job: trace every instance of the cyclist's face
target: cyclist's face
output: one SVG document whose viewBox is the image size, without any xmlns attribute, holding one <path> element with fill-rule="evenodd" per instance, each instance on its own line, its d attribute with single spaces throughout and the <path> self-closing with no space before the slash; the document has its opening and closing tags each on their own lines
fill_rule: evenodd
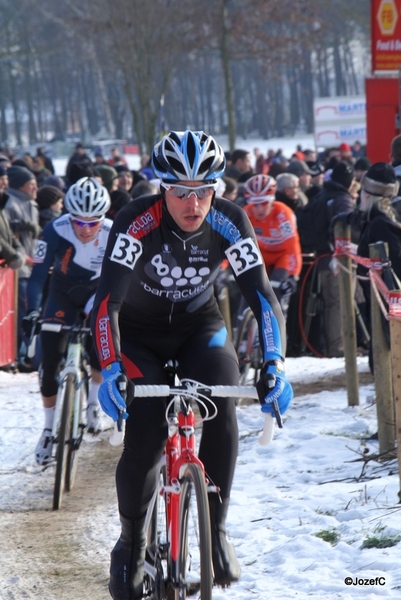
<svg viewBox="0 0 401 600">
<path fill-rule="evenodd" d="M 185 187 L 189 187 L 194 188 L 194 193 L 192 193 L 186 198 L 181 198 L 174 196 L 171 192 L 166 189 L 165 194 L 165 198 L 167 209 L 171 216 L 179 227 L 186 232 L 192 232 L 198 230 L 204 221 L 210 209 L 214 191 L 212 187 L 209 188 L 204 198 L 199 198 L 196 194 L 195 187 L 202 187 L 202 182 L 193 182 L 185 181 Z"/>
<path fill-rule="evenodd" d="M 71 217 L 71 222 L 76 236 L 81 242 L 86 243 L 90 242 L 96 237 L 100 230 L 103 219 L 99 220 L 93 218 L 93 217 L 78 216 L 76 217 Z"/>
<path fill-rule="evenodd" d="M 251 204 L 253 214 L 256 220 L 261 221 L 262 221 L 267 218 L 270 213 L 271 213 L 273 206 L 273 202 L 271 202 L 265 201 L 267 202 L 255 203 Z"/>
</svg>

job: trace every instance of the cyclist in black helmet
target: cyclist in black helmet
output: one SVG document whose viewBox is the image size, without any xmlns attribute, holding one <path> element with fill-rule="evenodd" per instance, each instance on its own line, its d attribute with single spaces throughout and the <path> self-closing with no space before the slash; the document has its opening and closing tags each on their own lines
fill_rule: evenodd
<svg viewBox="0 0 401 600">
<path fill-rule="evenodd" d="M 258 319 L 265 365 L 260 384 L 262 410 L 272 413 L 272 394 L 277 399 L 282 413 L 287 409 L 292 397 L 292 389 L 285 377 L 283 361 L 285 353 L 285 326 L 280 307 L 269 283 L 252 226 L 243 210 L 230 201 L 215 197 L 217 181 L 224 173 L 225 157 L 222 149 L 213 138 L 202 132 L 178 132 L 172 131 L 154 147 L 151 166 L 161 182 L 160 194 L 143 196 L 118 211 L 110 235 L 92 315 L 92 327 L 104 379 L 99 391 L 99 400 L 106 413 L 116 421 L 121 410 L 127 418 L 124 449 L 117 468 L 116 481 L 122 533 L 112 552 L 109 589 L 114 600 L 136 600 L 142 598 L 142 586 L 145 543 L 143 527 L 146 510 L 154 490 L 157 464 L 162 454 L 167 437 L 164 399 L 136 400 L 126 405 L 119 392 L 118 383 L 166 384 L 164 365 L 170 358 L 178 361 L 178 374 L 207 384 L 238 385 L 239 374 L 237 358 L 215 300 L 213 286 L 223 259 L 228 258 L 240 288 Z M 220 494 L 209 494 L 212 535 L 212 557 L 216 584 L 226 586 L 240 577 L 240 567 L 232 545 L 227 542 L 225 524 L 238 447 L 238 432 L 234 399 L 216 399 L 217 417 L 204 423 L 199 453 L 209 479 L 220 488 Z"/>
<path fill-rule="evenodd" d="M 46 225 L 38 241 L 34 260 L 35 264 L 27 286 L 28 312 L 22 324 L 25 334 L 29 340 L 33 332 L 42 307 L 43 292 L 48 278 L 49 269 L 53 267 L 46 301 L 42 311 L 43 321 L 67 325 L 73 325 L 76 319 L 77 311 L 87 304 L 86 310 L 90 311 L 90 299 L 94 297 L 108 236 L 112 222 L 104 217 L 110 206 L 110 199 L 107 190 L 96 179 L 84 177 L 69 188 L 64 200 L 64 205 L 68 213 L 57 218 Z M 51 433 L 58 387 L 57 376 L 65 348 L 65 334 L 45 331 L 41 333 L 42 361 L 40 383 L 45 419 L 44 428 L 36 448 L 35 455 L 38 465 L 44 465 L 51 461 L 52 453 Z M 97 394 L 102 380 L 96 354 L 93 350 L 91 358 L 92 379 L 88 397 L 87 420 L 88 431 L 95 433 L 99 432 L 99 410 Z"/>
</svg>

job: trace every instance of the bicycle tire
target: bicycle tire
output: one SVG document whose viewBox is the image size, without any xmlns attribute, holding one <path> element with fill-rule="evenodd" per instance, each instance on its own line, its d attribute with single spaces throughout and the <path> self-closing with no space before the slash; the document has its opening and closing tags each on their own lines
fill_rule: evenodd
<svg viewBox="0 0 401 600">
<path fill-rule="evenodd" d="M 88 394 L 87 381 L 83 380 L 80 388 L 79 401 L 79 405 L 78 409 L 79 413 L 79 436 L 77 439 L 73 439 L 72 435 L 75 393 L 73 399 L 73 407 L 71 419 L 71 431 L 70 442 L 68 446 L 65 482 L 65 491 L 70 492 L 74 485 L 76 476 L 78 461 L 78 452 L 80 444 L 82 440 L 84 425 L 81 423 L 82 419 L 82 408 L 86 401 Z"/>
<path fill-rule="evenodd" d="M 167 556 L 168 540 L 166 510 L 164 495 L 160 495 L 160 488 L 165 484 L 165 467 L 163 466 L 160 470 L 159 478 L 160 482 L 155 492 L 155 500 L 146 536 L 147 538 L 146 561 L 155 571 L 155 578 L 151 577 L 145 570 L 144 581 L 144 589 L 143 596 L 152 600 L 164 600 L 166 596 L 167 564 Z"/>
<path fill-rule="evenodd" d="M 61 507 L 63 492 L 64 493 L 67 462 L 67 456 L 68 452 L 67 447 L 69 441 L 71 437 L 72 429 L 72 417 L 75 388 L 75 378 L 73 374 L 68 374 L 65 381 L 62 409 L 60 424 L 57 436 L 56 467 L 53 501 L 53 510 L 57 510 Z"/>
<path fill-rule="evenodd" d="M 179 546 L 179 586 L 175 590 L 175 600 L 183 600 L 190 596 L 192 599 L 212 600 L 213 572 L 211 553 L 211 535 L 207 488 L 204 475 L 199 465 L 188 463 L 185 468 L 181 482 L 179 518 L 179 532 L 180 537 Z M 196 511 L 191 514 L 192 510 Z"/>
</svg>

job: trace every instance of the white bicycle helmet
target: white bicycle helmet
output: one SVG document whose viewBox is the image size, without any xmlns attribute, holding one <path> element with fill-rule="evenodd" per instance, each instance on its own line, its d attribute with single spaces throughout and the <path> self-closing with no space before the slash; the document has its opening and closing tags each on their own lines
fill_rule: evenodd
<svg viewBox="0 0 401 600">
<path fill-rule="evenodd" d="M 184 132 L 170 131 L 154 148 L 152 154 L 152 166 L 157 177 L 167 183 L 173 183 L 179 181 L 204 181 L 213 182 L 223 175 L 226 163 L 224 152 L 220 145 L 216 142 L 212 136 L 207 136 L 204 132 L 188 130 Z"/>
<path fill-rule="evenodd" d="M 97 218 L 104 216 L 110 207 L 111 203 L 109 194 L 106 188 L 95 179 L 90 177 L 85 177 L 80 179 L 68 189 L 64 199 L 64 205 L 68 212 L 73 216 L 81 216 Z"/>
<path fill-rule="evenodd" d="M 277 189 L 277 182 L 273 177 L 263 174 L 258 174 L 253 176 L 246 181 L 244 185 L 243 191 L 248 203 L 260 203 L 268 201 L 273 202 L 275 199 L 275 193 Z"/>
</svg>

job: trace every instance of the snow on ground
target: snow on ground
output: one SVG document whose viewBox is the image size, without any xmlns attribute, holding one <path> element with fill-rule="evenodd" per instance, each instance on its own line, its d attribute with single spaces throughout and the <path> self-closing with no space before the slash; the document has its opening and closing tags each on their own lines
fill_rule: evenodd
<svg viewBox="0 0 401 600">
<path fill-rule="evenodd" d="M 360 406 L 348 407 L 345 389 L 297 397 L 285 417 L 284 429 L 276 431 L 275 438 L 269 446 L 261 447 L 257 441 L 263 418 L 257 405 L 238 408 L 240 447 L 228 523 L 228 530 L 242 567 L 241 580 L 227 590 L 215 589 L 213 600 L 276 600 L 317 598 L 349 600 L 356 598 L 401 598 L 401 546 L 362 548 L 371 538 L 377 538 L 376 545 L 401 538 L 400 509 L 397 496 L 400 486 L 396 460 L 384 464 L 370 461 L 363 476 L 362 452 L 377 452 L 377 442 L 362 441 L 376 431 L 376 407 L 366 400 L 375 393 L 373 385 L 360 388 Z M 36 373 L 12 375 L 0 371 L 0 520 L 13 511 L 48 510 L 51 495 L 37 492 L 51 485 L 49 470 L 45 471 L 34 464 L 33 451 L 42 427 L 42 417 Z M 119 530 L 115 504 L 111 504 L 103 512 L 87 510 L 81 532 L 90 531 L 90 552 L 103 556 L 105 561 Z M 344 372 L 344 359 L 321 359 L 305 357 L 286 360 L 289 381 L 306 382 Z M 0 557 L 0 585 L 14 574 L 4 572 Z M 24 559 L 23 550 L 15 556 L 15 573 Z M 367 371 L 367 358 L 359 358 L 359 369 Z M 94 443 L 88 451 L 97 452 Z M 73 499 L 74 489 L 68 498 Z"/>
</svg>

